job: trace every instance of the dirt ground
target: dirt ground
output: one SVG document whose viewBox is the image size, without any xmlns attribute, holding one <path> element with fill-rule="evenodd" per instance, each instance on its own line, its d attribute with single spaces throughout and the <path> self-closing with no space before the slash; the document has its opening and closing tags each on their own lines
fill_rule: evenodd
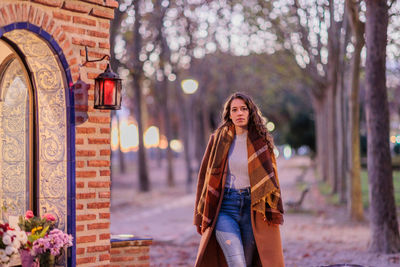
<svg viewBox="0 0 400 267">
<path fill-rule="evenodd" d="M 301 207 L 295 210 L 289 210 L 286 205 L 285 223 L 281 228 L 282 240 L 286 267 L 295 267 L 324 266 L 340 264 L 345 265 L 355 264 L 363 266 L 380 267 L 400 266 L 400 253 L 387 255 L 368 252 L 368 246 L 370 233 L 367 221 L 362 223 L 355 223 L 348 220 L 345 207 L 328 205 L 319 191 L 310 159 L 303 157 L 296 157 L 289 160 L 278 159 L 278 169 L 284 203 L 298 200 L 301 193 L 299 183 L 310 188 L 304 199 Z M 150 250 L 150 266 L 193 266 L 195 259 L 200 238 L 192 224 L 194 197 L 194 184 L 190 188 L 190 194 L 186 185 L 184 164 L 181 159 L 176 159 L 174 167 L 176 185 L 173 189 L 166 187 L 165 166 L 155 161 L 150 161 L 149 167 L 152 192 L 142 193 L 137 192 L 137 178 L 134 164 L 130 164 L 130 168 L 127 174 L 122 175 L 113 169 L 111 208 L 111 234 L 133 234 L 144 237 L 153 237 L 153 243 Z"/>
</svg>

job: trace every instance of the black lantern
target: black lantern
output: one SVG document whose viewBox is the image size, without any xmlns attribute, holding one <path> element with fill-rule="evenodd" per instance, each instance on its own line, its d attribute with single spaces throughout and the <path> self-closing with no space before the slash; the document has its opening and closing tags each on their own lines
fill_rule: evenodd
<svg viewBox="0 0 400 267">
<path fill-rule="evenodd" d="M 121 96 L 122 85 L 122 81 L 117 74 L 113 72 L 109 64 L 107 64 L 107 67 L 104 73 L 100 74 L 95 80 L 94 97 L 94 108 L 97 109 L 118 110 L 121 109 L 121 102 L 122 94 Z"/>
</svg>

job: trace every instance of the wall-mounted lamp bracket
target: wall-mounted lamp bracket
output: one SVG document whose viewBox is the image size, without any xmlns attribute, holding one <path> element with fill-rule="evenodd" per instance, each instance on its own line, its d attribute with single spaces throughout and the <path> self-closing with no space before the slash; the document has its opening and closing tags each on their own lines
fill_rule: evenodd
<svg viewBox="0 0 400 267">
<path fill-rule="evenodd" d="M 85 63 L 92 62 L 96 62 L 104 60 L 106 57 L 108 61 L 109 59 L 110 61 L 110 56 L 108 55 L 104 55 L 101 59 L 89 60 L 88 55 L 88 49 L 86 45 L 85 47 L 86 61 L 81 65 L 84 66 L 87 64 Z"/>
</svg>

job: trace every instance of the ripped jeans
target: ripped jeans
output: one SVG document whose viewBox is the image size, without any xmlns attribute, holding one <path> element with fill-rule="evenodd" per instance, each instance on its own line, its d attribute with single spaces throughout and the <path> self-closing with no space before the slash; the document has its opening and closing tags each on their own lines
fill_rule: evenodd
<svg viewBox="0 0 400 267">
<path fill-rule="evenodd" d="M 224 255 L 229 267 L 240 267 L 251 266 L 253 254 L 255 247 L 255 242 L 252 229 L 251 220 L 251 207 L 250 188 L 246 189 L 239 189 L 225 188 L 224 194 L 220 210 L 216 224 L 215 229 L 216 238 L 223 251 Z"/>
</svg>

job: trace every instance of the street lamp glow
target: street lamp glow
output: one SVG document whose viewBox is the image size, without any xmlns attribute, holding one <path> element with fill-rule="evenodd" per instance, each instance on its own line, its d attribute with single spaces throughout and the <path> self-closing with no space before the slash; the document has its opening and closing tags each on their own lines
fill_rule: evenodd
<svg viewBox="0 0 400 267">
<path fill-rule="evenodd" d="M 274 123 L 270 121 L 271 122 L 268 122 L 266 126 L 269 132 L 272 132 L 275 128 L 275 124 Z"/>
<path fill-rule="evenodd" d="M 159 141 L 160 137 L 159 134 L 159 130 L 157 127 L 153 126 L 151 126 L 145 131 L 144 136 L 144 144 L 146 148 L 155 147 L 156 147 L 159 145 Z"/>
<path fill-rule="evenodd" d="M 186 79 L 181 82 L 181 86 L 185 94 L 192 94 L 196 92 L 198 88 L 198 81 L 197 81 L 193 79 Z"/>
</svg>

